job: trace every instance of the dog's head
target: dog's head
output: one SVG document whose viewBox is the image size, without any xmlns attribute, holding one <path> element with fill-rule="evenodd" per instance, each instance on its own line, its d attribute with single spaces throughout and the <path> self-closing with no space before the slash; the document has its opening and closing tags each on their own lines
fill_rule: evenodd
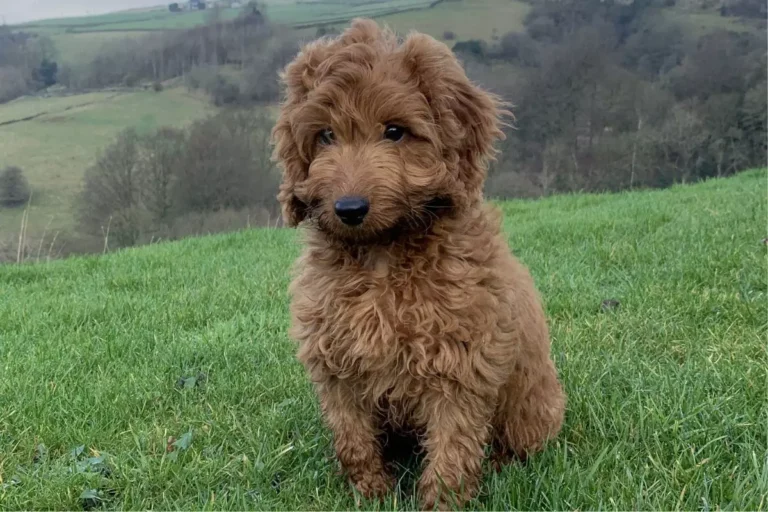
<svg viewBox="0 0 768 512">
<path fill-rule="evenodd" d="M 286 223 L 292 227 L 308 217 L 331 236 L 354 241 L 374 240 L 380 235 L 398 227 L 419 226 L 438 216 L 472 206 L 481 199 L 488 159 L 493 155 L 493 142 L 501 136 L 498 99 L 472 84 L 449 48 L 429 36 L 414 33 L 401 42 L 389 31 L 380 29 L 372 20 L 357 20 L 338 38 L 315 41 L 304 48 L 282 74 L 287 96 L 274 130 L 275 155 L 284 173 L 278 196 Z"/>
</svg>

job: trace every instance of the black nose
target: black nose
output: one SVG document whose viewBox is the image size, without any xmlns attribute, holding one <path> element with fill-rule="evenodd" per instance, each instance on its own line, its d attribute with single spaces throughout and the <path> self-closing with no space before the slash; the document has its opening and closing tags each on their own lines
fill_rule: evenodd
<svg viewBox="0 0 768 512">
<path fill-rule="evenodd" d="M 369 209 L 369 201 L 364 198 L 356 196 L 345 196 L 336 201 L 334 205 L 334 210 L 336 214 L 344 224 L 353 226 L 361 224 Z"/>
</svg>

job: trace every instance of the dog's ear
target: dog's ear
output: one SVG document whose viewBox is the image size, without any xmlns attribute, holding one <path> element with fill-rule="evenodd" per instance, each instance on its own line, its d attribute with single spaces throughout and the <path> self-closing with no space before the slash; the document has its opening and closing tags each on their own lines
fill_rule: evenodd
<svg viewBox="0 0 768 512">
<path fill-rule="evenodd" d="M 482 197 L 482 190 L 489 160 L 495 155 L 494 142 L 503 137 L 501 116 L 512 115 L 504 109 L 505 105 L 498 97 L 481 89 L 470 81 L 452 51 L 444 44 L 427 35 L 417 33 L 409 36 L 402 46 L 404 63 L 429 103 L 440 134 L 446 160 L 453 169 L 464 188 L 467 201 L 471 202 Z"/>
<path fill-rule="evenodd" d="M 288 226 L 297 226 L 307 216 L 307 205 L 297 198 L 295 191 L 296 186 L 306 179 L 310 163 L 310 156 L 304 140 L 299 140 L 297 134 L 300 121 L 296 117 L 296 112 L 318 82 L 339 59 L 349 59 L 353 55 L 339 50 L 356 45 L 372 45 L 381 39 L 383 32 L 374 21 L 365 19 L 354 19 L 347 30 L 335 38 L 319 39 L 304 46 L 301 51 L 280 75 L 285 92 L 285 96 L 278 119 L 272 133 L 274 148 L 273 158 L 279 163 L 282 171 L 282 180 L 277 198 L 281 205 L 283 218 Z M 330 59 L 333 54 L 337 54 L 338 60 Z"/>
<path fill-rule="evenodd" d="M 282 171 L 282 179 L 277 197 L 281 207 L 283 220 L 287 226 L 296 227 L 306 216 L 307 206 L 296 197 L 294 192 L 297 184 L 306 178 L 308 164 L 302 159 L 297 146 L 288 117 L 285 112 L 281 112 L 280 116 L 273 130 L 272 135 L 274 147 L 273 159 L 277 161 Z"/>
<path fill-rule="evenodd" d="M 282 172 L 282 180 L 277 198 L 281 205 L 284 222 L 291 227 L 298 225 L 307 215 L 307 206 L 295 196 L 295 187 L 307 178 L 310 161 L 309 157 L 296 136 L 295 113 L 300 104 L 305 101 L 308 93 L 314 86 L 316 69 L 329 54 L 331 41 L 319 40 L 305 46 L 280 75 L 285 95 L 277 121 L 272 132 L 272 140 L 274 147 L 273 159 L 279 164 Z"/>
</svg>

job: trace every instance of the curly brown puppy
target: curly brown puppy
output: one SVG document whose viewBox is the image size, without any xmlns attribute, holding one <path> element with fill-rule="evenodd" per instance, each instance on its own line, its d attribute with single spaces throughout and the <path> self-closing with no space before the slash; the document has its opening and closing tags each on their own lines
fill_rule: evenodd
<svg viewBox="0 0 768 512">
<path fill-rule="evenodd" d="M 492 441 L 497 455 L 527 457 L 561 429 L 565 399 L 550 354 L 548 327 L 530 274 L 512 255 L 500 231 L 500 214 L 483 204 L 482 188 L 494 141 L 500 137 L 500 102 L 471 83 L 449 48 L 425 34 L 413 34 L 402 41 L 370 20 L 356 20 L 340 37 L 311 42 L 283 72 L 287 96 L 274 130 L 275 152 L 284 174 L 278 198 L 288 225 L 306 224 L 306 243 L 291 287 L 292 335 L 300 344 L 298 356 L 312 378 L 334 440 L 337 456 L 353 484 L 366 497 L 382 496 L 392 485 L 377 436 L 386 428 L 418 429 L 426 464 L 418 486 L 422 506 L 429 508 L 467 501 L 478 488 L 485 445 Z"/>
</svg>

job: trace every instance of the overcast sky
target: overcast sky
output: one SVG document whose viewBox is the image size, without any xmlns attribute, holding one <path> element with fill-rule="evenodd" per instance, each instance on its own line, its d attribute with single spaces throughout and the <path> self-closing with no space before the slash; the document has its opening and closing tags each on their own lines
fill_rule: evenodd
<svg viewBox="0 0 768 512">
<path fill-rule="evenodd" d="M 48 18 L 78 16 L 116 11 L 142 7 L 150 7 L 167 3 L 162 0 L 0 0 L 0 24 L 5 18 L 5 23 L 11 24 Z"/>
</svg>

